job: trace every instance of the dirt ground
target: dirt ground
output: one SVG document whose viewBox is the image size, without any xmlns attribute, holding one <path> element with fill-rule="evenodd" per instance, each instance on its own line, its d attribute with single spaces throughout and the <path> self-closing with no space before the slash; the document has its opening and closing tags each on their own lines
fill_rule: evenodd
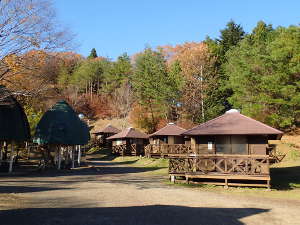
<svg viewBox="0 0 300 225">
<path fill-rule="evenodd" d="M 269 224 L 276 225 L 300 225 L 300 200 L 285 200 L 267 199 L 259 197 L 241 196 L 221 193 L 217 193 L 167 184 L 162 180 L 167 178 L 152 174 L 148 171 L 156 168 L 137 168 L 121 162 L 101 161 L 94 160 L 89 162 L 89 167 L 77 169 L 72 171 L 56 173 L 51 172 L 21 176 L 0 176 L 0 225 L 7 225 L 127 225 L 177 225 L 181 224 L 188 225 L 238 225 L 242 224 L 265 225 Z"/>
</svg>

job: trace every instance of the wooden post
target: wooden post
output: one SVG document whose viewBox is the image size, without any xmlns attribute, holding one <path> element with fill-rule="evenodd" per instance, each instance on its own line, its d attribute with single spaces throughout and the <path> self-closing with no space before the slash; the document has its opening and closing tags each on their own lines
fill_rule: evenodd
<svg viewBox="0 0 300 225">
<path fill-rule="evenodd" d="M 271 191 L 271 189 L 270 180 L 267 180 L 267 191 Z"/>
<path fill-rule="evenodd" d="M 186 184 L 189 184 L 189 178 L 190 177 L 186 176 Z"/>
<path fill-rule="evenodd" d="M 81 154 L 81 146 L 79 145 L 77 146 L 78 150 L 78 166 L 80 166 Z"/>
<path fill-rule="evenodd" d="M 4 143 L 1 142 L 0 149 L 0 166 L 1 166 L 3 158 L 3 151 Z"/>
<path fill-rule="evenodd" d="M 12 140 L 11 147 L 10 157 L 9 168 L 9 173 L 12 173 L 13 167 L 13 160 L 14 156 L 13 158 L 14 150 L 14 143 Z"/>
<path fill-rule="evenodd" d="M 172 175 L 170 177 L 172 183 L 175 183 L 175 177 L 176 176 Z"/>
<path fill-rule="evenodd" d="M 8 144 L 5 140 L 3 148 L 4 152 L 3 158 L 5 159 L 3 160 L 7 160 L 8 148 Z"/>
<path fill-rule="evenodd" d="M 225 184 L 224 188 L 227 189 L 228 189 L 228 180 L 229 179 L 225 178 Z"/>
<path fill-rule="evenodd" d="M 29 161 L 30 157 L 30 145 L 29 147 L 28 142 L 25 142 L 25 148 L 27 151 L 27 158 Z"/>
<path fill-rule="evenodd" d="M 71 150 L 72 164 L 72 169 L 76 168 L 75 167 L 75 146 L 71 146 Z"/>
<path fill-rule="evenodd" d="M 54 164 L 56 167 L 58 160 L 58 155 L 57 150 L 57 146 L 55 146 L 54 157 Z"/>
<path fill-rule="evenodd" d="M 196 141 L 195 137 L 191 137 L 191 148 L 193 153 L 197 153 L 196 150 Z"/>
<path fill-rule="evenodd" d="M 60 145 L 58 148 L 58 167 L 57 167 L 59 171 L 61 168 L 61 152 L 62 148 Z"/>
</svg>

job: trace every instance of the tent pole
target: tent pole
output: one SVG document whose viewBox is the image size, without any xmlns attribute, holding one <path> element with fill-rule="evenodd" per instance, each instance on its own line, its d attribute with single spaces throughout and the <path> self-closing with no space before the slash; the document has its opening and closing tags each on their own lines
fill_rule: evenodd
<svg viewBox="0 0 300 225">
<path fill-rule="evenodd" d="M 79 145 L 77 146 L 78 150 L 78 164 L 80 167 L 81 153 L 81 146 Z"/>
<path fill-rule="evenodd" d="M 11 149 L 10 156 L 9 169 L 9 173 L 12 173 L 13 167 L 13 160 L 14 156 L 13 158 L 14 150 L 14 142 L 11 142 Z"/>
</svg>

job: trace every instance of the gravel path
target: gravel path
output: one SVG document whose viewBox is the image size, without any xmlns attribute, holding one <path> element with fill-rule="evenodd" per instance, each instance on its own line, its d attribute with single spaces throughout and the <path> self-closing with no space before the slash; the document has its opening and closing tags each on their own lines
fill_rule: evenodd
<svg viewBox="0 0 300 225">
<path fill-rule="evenodd" d="M 127 225 L 177 225 L 181 224 L 188 225 L 220 225 L 224 224 L 237 225 L 243 224 L 264 225 L 270 224 L 275 225 L 300 225 L 300 201 L 283 201 L 216 193 L 195 189 L 186 188 L 164 184 L 161 177 L 148 175 L 147 169 L 130 167 L 121 163 L 93 161 L 89 168 L 83 168 L 69 172 L 53 173 L 19 177 L 2 177 L 0 185 L 0 225 L 7 225 Z"/>
</svg>

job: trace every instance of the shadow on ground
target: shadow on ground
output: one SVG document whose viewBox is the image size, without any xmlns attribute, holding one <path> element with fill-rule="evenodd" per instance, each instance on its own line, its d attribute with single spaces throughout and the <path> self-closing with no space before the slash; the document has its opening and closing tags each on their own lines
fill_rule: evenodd
<svg viewBox="0 0 300 225">
<path fill-rule="evenodd" d="M 279 190 L 290 190 L 296 188 L 300 188 L 300 166 L 296 166 L 297 167 L 272 168 L 270 168 L 272 187 L 273 188 Z"/>
<path fill-rule="evenodd" d="M 0 186 L 0 194 L 18 193 L 28 193 L 37 192 L 48 191 L 59 190 L 63 190 L 70 189 L 70 188 L 52 187 L 54 188 L 50 187 L 32 186 L 13 186 L 10 185 L 6 186 Z"/>
<path fill-rule="evenodd" d="M 108 160 L 111 162 L 105 161 L 105 163 L 101 161 L 103 161 L 104 160 L 97 158 L 89 158 L 86 160 L 89 164 L 104 165 L 129 165 L 134 163 L 138 161 L 137 159 L 135 160 L 127 161 L 119 162 L 115 162 Z"/>
<path fill-rule="evenodd" d="M 26 225 L 108 225 L 176 225 L 182 224 L 189 225 L 241 225 L 243 224 L 239 219 L 261 213 L 268 212 L 268 209 L 250 208 L 200 208 L 166 205 L 152 205 L 148 206 L 118 207 L 88 208 L 35 208 L 6 210 L 0 211 L 1 224 L 10 225 L 15 225 L 19 224 Z"/>
<path fill-rule="evenodd" d="M 62 170 L 50 169 L 45 171 L 39 172 L 31 172 L 27 174 L 22 175 L 28 177 L 49 177 L 70 176 L 83 176 L 94 175 L 121 174 L 119 175 L 124 174 L 141 173 L 145 172 L 158 170 L 162 168 L 158 167 L 146 167 L 148 168 L 140 167 L 132 167 L 120 166 L 116 167 L 112 166 L 103 166 L 104 164 L 100 163 L 96 163 L 91 165 L 91 167 L 78 168 L 71 170 Z M 21 175 L 17 174 L 14 174 L 2 173 L 0 177 L 18 177 Z"/>
</svg>

